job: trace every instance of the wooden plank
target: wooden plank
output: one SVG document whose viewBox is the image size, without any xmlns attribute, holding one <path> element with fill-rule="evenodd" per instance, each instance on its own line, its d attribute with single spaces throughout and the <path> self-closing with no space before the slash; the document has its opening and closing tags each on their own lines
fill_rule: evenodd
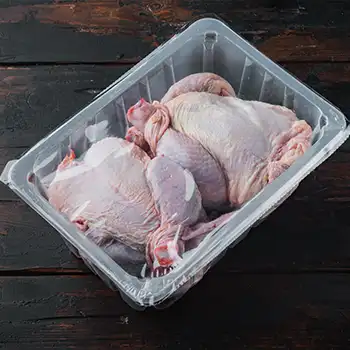
<svg viewBox="0 0 350 350">
<path fill-rule="evenodd" d="M 303 181 L 295 193 L 262 223 L 251 231 L 246 239 L 233 249 L 227 251 L 225 257 L 219 264 L 221 271 L 250 272 L 293 272 L 300 271 L 349 270 L 349 255 L 350 237 L 348 233 L 348 225 L 350 189 L 350 153 L 345 151 L 336 153 Z M 0 271 L 47 269 L 75 269 L 86 271 L 82 264 L 71 255 L 57 232 L 43 219 L 1 184 L 0 191 L 3 200 L 0 204 Z"/>
<path fill-rule="evenodd" d="M 129 66 L 111 66 L 96 67 L 92 65 L 84 66 L 52 66 L 5 68 L 0 68 L 0 147 L 31 147 L 55 128 L 81 109 L 92 100 L 94 96 L 118 78 L 131 67 Z"/>
<path fill-rule="evenodd" d="M 275 275 L 236 275 L 229 273 L 221 273 L 213 269 L 203 280 L 180 299 L 169 309 L 163 312 L 152 310 L 142 313 L 135 311 L 122 301 L 119 295 L 109 290 L 96 278 L 89 276 L 79 276 L 14 278 L 10 277 L 0 279 L 2 296 L 0 312 L 1 318 L 0 344 L 7 349 L 16 349 L 20 348 L 41 349 L 51 348 L 60 349 L 100 349 L 105 348 L 146 349 L 212 349 L 216 348 L 239 349 L 294 349 L 298 348 L 319 349 L 327 344 L 326 348 L 343 349 L 349 348 L 349 334 L 348 329 L 350 310 L 348 297 L 350 290 L 350 281 L 347 274 Z"/>
<path fill-rule="evenodd" d="M 233 250 L 229 251 L 224 259 L 219 265 L 223 270 L 230 269 L 240 272 L 255 271 L 317 271 L 327 269 L 347 269 L 349 265 L 348 247 L 349 247 L 348 223 L 350 171 L 350 141 L 338 152 L 305 179 L 294 195 L 263 223 L 252 231 L 248 237 Z M 0 122 L 3 126 L 0 141 L 0 160 L 1 170 L 7 161 L 20 155 L 28 147 L 16 148 L 16 146 L 32 145 L 53 128 L 86 103 L 102 88 L 115 79 L 121 70 L 116 67 L 69 66 L 65 67 L 41 67 L 0 69 L 0 90 L 5 98 L 4 107 L 0 116 Z M 1 209 L 0 222 L 0 239 L 2 250 L 0 256 L 0 270 L 5 271 L 29 269 L 84 269 L 67 250 L 58 233 L 53 229 L 4 185 L 0 183 L 0 205 Z M 289 64 L 285 67 L 337 104 L 349 115 L 350 64 Z M 33 91 L 27 104 L 26 91 Z"/>
<path fill-rule="evenodd" d="M 24 269 L 29 270 L 39 270 L 44 268 L 54 272 L 53 269 L 59 270 L 66 269 L 81 272 L 88 271 L 84 264 L 70 252 L 57 231 L 50 226 L 44 219 L 22 202 L 7 201 L 9 202 L 0 202 L 0 271 L 19 271 Z"/>
<path fill-rule="evenodd" d="M 337 64 L 333 63 L 318 64 L 310 63 L 283 63 L 280 65 L 297 78 L 316 91 L 338 107 L 347 115 L 349 115 L 349 104 L 345 96 L 349 94 L 350 70 L 350 65 L 346 63 L 345 64 L 341 63 Z"/>
<path fill-rule="evenodd" d="M 0 171 L 1 173 L 7 163 L 12 160 L 19 158 L 21 155 L 25 150 L 25 148 L 21 148 L 20 147 L 16 148 L 0 148 Z M 13 193 L 9 188 L 2 183 L 0 183 L 0 200 L 3 201 L 19 201 L 18 196 Z"/>
<path fill-rule="evenodd" d="M 348 2 L 344 0 L 319 1 L 315 0 L 284 0 L 280 1 L 258 0 L 220 1 L 150 0 L 136 1 L 130 0 L 118 1 L 112 0 L 61 1 L 51 0 L 17 0 L 2 2 L 0 16 L 0 62 L 93 62 L 122 60 L 127 61 L 134 61 L 144 57 L 160 44 L 169 38 L 185 24 L 194 19 L 209 13 L 214 13 L 226 21 L 235 30 L 273 59 L 279 61 L 349 61 L 350 55 L 349 17 L 350 9 Z"/>
<path fill-rule="evenodd" d="M 64 121 L 91 101 L 96 94 L 113 82 L 131 66 L 119 66 L 70 65 L 66 66 L 44 66 L 0 68 L 0 147 L 10 148 L 15 147 L 27 148 L 32 146 Z M 348 97 L 350 93 L 350 63 L 326 64 L 314 64 L 290 63 L 282 65 L 290 72 L 342 109 L 345 114 L 350 115 L 350 106 Z"/>
</svg>

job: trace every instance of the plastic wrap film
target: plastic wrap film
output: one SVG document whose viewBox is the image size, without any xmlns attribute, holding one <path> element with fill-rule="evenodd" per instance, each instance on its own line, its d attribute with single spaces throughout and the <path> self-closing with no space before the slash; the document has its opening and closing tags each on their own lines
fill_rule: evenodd
<svg viewBox="0 0 350 350">
<path fill-rule="evenodd" d="M 69 249 L 112 289 L 119 292 L 128 304 L 139 311 L 150 306 L 158 308 L 168 307 L 198 282 L 225 253 L 288 198 L 306 176 L 333 153 L 348 138 L 349 130 L 345 116 L 327 101 L 263 55 L 218 19 L 204 18 L 189 24 L 167 42 L 163 44 L 95 98 L 91 103 L 16 160 L 8 162 L 0 179 L 50 223 L 61 234 Z"/>
<path fill-rule="evenodd" d="M 31 181 L 54 208 L 58 211 L 83 234 L 100 247 L 116 262 L 128 272 L 138 277 L 158 277 L 168 273 L 181 262 L 186 249 L 196 247 L 204 236 L 231 214 L 224 214 L 214 219 L 210 220 L 202 205 L 201 194 L 190 171 L 165 156 L 151 158 L 138 146 L 119 137 L 105 136 L 87 148 L 87 142 L 77 143 L 71 142 L 66 154 L 62 149 L 43 159 L 38 158 L 35 164 Z"/>
</svg>

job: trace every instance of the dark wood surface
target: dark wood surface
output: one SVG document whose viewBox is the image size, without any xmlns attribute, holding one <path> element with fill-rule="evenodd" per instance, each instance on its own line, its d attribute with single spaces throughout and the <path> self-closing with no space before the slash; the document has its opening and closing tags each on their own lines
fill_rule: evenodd
<svg viewBox="0 0 350 350">
<path fill-rule="evenodd" d="M 148 310 L 140 313 L 130 308 L 117 293 L 111 291 L 77 259 L 70 253 L 57 232 L 7 188 L 0 184 L 0 349 L 230 349 L 350 349 L 350 142 L 306 178 L 292 196 L 235 248 L 228 251 L 221 261 L 211 269 L 201 281 L 170 308 L 162 311 Z M 266 54 L 350 115 L 350 3 L 344 0 L 283 0 L 189 1 L 163 0 L 125 1 L 9 0 L 0 2 L 0 167 L 19 155 L 89 102 L 98 93 L 175 32 L 188 21 L 206 13 L 215 13 Z"/>
</svg>

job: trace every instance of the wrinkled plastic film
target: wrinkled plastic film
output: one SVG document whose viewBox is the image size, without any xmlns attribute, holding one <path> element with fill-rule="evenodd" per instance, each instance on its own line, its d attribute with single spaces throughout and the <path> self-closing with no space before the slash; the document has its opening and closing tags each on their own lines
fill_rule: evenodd
<svg viewBox="0 0 350 350">
<path fill-rule="evenodd" d="M 112 258 L 129 273 L 141 278 L 146 277 L 146 269 L 151 267 L 151 277 L 158 277 L 164 273 L 168 273 L 182 261 L 178 251 L 185 252 L 184 242 L 180 244 L 180 236 L 186 233 L 186 245 L 192 249 L 196 248 L 200 241 L 196 235 L 204 236 L 218 220 L 209 221 L 201 204 L 201 197 L 191 173 L 166 158 L 162 157 L 152 160 L 135 145 L 116 137 L 107 137 L 95 142 L 87 149 L 81 148 L 76 151 L 70 146 L 60 149 L 44 159 L 38 157 L 33 170 L 34 179 L 33 183 L 41 195 L 83 234 L 100 247 Z M 176 195 L 170 190 L 173 185 L 180 192 Z M 176 182 L 170 179 L 177 176 Z M 78 151 L 81 157 L 75 156 Z M 135 187 L 139 190 L 136 196 Z M 190 227 L 194 228 L 189 235 Z M 171 204 L 176 201 L 178 206 Z M 153 260 L 149 261 L 151 255 Z"/>
</svg>

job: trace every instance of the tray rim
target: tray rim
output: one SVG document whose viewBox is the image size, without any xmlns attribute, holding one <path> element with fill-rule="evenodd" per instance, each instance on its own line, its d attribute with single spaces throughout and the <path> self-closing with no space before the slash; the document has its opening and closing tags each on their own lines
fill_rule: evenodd
<svg viewBox="0 0 350 350">
<path fill-rule="evenodd" d="M 317 162 L 308 170 L 301 164 L 298 171 L 294 175 L 302 180 L 311 171 L 331 155 L 349 137 L 350 131 L 346 117 L 338 108 L 329 102 L 325 98 L 297 79 L 276 63 L 269 59 L 222 21 L 210 18 L 202 18 L 195 21 L 180 33 L 174 36 L 144 58 L 137 64 L 106 88 L 82 109 L 47 135 L 18 158 L 7 163 L 1 177 L 1 181 L 5 183 L 24 201 L 47 221 L 66 239 L 74 246 L 88 256 L 92 263 L 115 284 L 124 293 L 135 303 L 139 305 L 153 304 L 145 300 L 152 298 L 154 303 L 168 298 L 179 289 L 174 287 L 172 292 L 164 295 L 164 291 L 170 289 L 165 286 L 157 291 L 157 294 L 142 298 L 136 296 L 126 288 L 125 282 L 129 282 L 133 285 L 137 284 L 134 276 L 128 281 L 120 281 L 120 274 L 128 274 L 105 253 L 77 231 L 74 225 L 67 223 L 65 219 L 58 214 L 49 211 L 54 211 L 43 198 L 39 198 L 29 187 L 25 189 L 14 176 L 18 168 L 27 163 L 31 156 L 37 157 L 36 150 L 44 146 L 62 129 L 82 114 L 87 113 L 93 104 L 101 104 L 105 95 L 114 88 L 119 86 L 120 92 L 122 83 L 127 84 L 124 91 L 133 85 L 133 74 L 143 67 L 153 59 L 159 56 L 177 40 L 177 44 L 181 38 L 200 28 L 203 23 L 209 26 L 216 23 L 224 30 L 229 32 L 239 43 L 252 52 L 248 53 L 242 48 L 249 57 L 253 56 L 255 60 L 261 59 L 265 62 L 259 62 L 266 70 L 277 71 L 272 75 L 277 75 L 281 80 L 280 73 L 292 82 L 298 84 L 300 88 L 319 101 L 310 103 L 321 102 L 332 111 L 342 118 L 337 129 L 330 130 L 333 135 L 325 146 L 334 145 L 324 159 Z M 244 234 L 244 230 L 235 234 L 232 241 L 238 240 L 240 236 Z M 227 242 L 224 247 L 215 249 L 219 254 L 231 244 Z M 188 274 L 188 279 L 196 275 L 203 266 L 197 268 L 192 274 Z M 184 269 L 179 268 L 177 275 L 178 279 L 185 275 L 180 273 Z M 251 226 L 260 218 L 256 215 L 255 221 L 250 222 Z M 270 194 L 269 200 L 275 196 L 276 192 Z M 277 202 L 281 197 L 276 197 L 272 202 Z M 144 284 L 140 282 L 139 287 L 143 289 Z M 234 225 L 227 225 L 226 230 Z M 317 154 L 322 153 L 320 148 Z M 272 204 L 266 211 L 272 208 Z M 208 263 L 215 258 L 215 255 Z M 284 186 L 285 189 L 288 182 Z"/>
</svg>

